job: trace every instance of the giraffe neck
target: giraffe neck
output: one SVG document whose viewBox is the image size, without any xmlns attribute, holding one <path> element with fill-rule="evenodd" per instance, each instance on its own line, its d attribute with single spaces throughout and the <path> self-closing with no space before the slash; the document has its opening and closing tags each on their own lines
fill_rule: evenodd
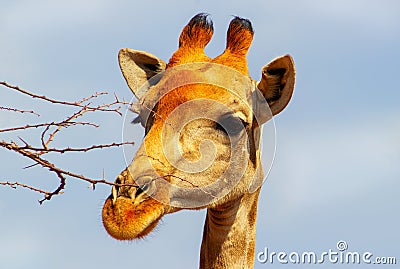
<svg viewBox="0 0 400 269">
<path fill-rule="evenodd" d="M 256 229 L 256 224 L 257 204 L 260 188 L 252 194 L 245 194 L 239 199 L 214 209 L 208 209 L 205 223 L 201 248 L 200 261 L 200 269 L 206 269 L 239 268 L 241 269 L 253 268 L 254 264 L 254 256 Z"/>
</svg>

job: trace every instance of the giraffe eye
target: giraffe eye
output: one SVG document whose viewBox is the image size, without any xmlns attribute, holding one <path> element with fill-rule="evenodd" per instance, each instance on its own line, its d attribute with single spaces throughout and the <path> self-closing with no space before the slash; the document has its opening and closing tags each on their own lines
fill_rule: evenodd
<svg viewBox="0 0 400 269">
<path fill-rule="evenodd" d="M 245 121 L 238 117 L 231 115 L 227 115 L 221 117 L 216 124 L 216 129 L 224 132 L 228 135 L 235 135 L 239 133 L 243 130 L 244 130 L 247 125 Z"/>
</svg>

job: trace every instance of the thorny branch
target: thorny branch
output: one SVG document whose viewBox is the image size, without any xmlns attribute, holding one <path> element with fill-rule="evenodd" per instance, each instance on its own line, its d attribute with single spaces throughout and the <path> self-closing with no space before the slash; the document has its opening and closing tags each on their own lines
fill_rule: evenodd
<svg viewBox="0 0 400 269">
<path fill-rule="evenodd" d="M 61 168 L 49 160 L 49 153 L 57 154 L 72 153 L 83 153 L 98 149 L 117 147 L 129 144 L 133 145 L 133 142 L 111 143 L 99 144 L 81 148 L 65 147 L 64 148 L 51 146 L 51 144 L 58 136 L 63 129 L 76 126 L 85 126 L 97 128 L 100 126 L 92 121 L 81 121 L 80 118 L 84 117 L 87 113 L 100 112 L 107 112 L 116 113 L 122 116 L 121 108 L 129 104 L 128 102 L 121 100 L 114 94 L 114 101 L 98 104 L 93 104 L 95 100 L 104 95 L 109 95 L 105 92 L 97 92 L 90 96 L 74 102 L 57 100 L 25 90 L 17 86 L 11 85 L 6 82 L 0 82 L 0 84 L 7 89 L 16 91 L 21 94 L 53 104 L 74 107 L 76 111 L 62 120 L 27 124 L 20 126 L 9 127 L 0 129 L 0 133 L 15 134 L 18 130 L 18 135 L 27 131 L 34 129 L 41 129 L 40 142 L 40 146 L 35 146 L 18 136 L 20 142 L 0 140 L 0 147 L 4 148 L 20 155 L 32 161 L 34 163 L 24 168 L 29 168 L 38 165 L 47 169 L 58 178 L 59 182 L 55 190 L 50 191 L 39 188 L 20 182 L 0 181 L 0 185 L 7 186 L 14 188 L 21 187 L 44 195 L 43 199 L 39 200 L 40 204 L 56 195 L 62 194 L 66 184 L 67 178 L 73 178 L 85 181 L 90 183 L 92 188 L 95 189 L 96 184 L 119 185 L 104 179 L 95 179 Z M 41 117 L 41 115 L 32 110 L 27 110 L 6 106 L 0 106 L 0 111 L 7 112 L 27 113 Z"/>
<path fill-rule="evenodd" d="M 108 93 L 104 92 L 96 93 L 89 97 L 83 98 L 82 100 L 74 102 L 62 101 L 56 100 L 42 95 L 38 95 L 30 92 L 19 87 L 11 85 L 4 81 L 0 83 L 0 85 L 7 87 L 8 89 L 12 89 L 18 92 L 31 97 L 40 99 L 49 102 L 53 104 L 58 104 L 67 106 L 80 107 L 84 107 L 88 110 L 97 111 L 102 111 L 115 112 L 122 116 L 122 114 L 120 111 L 121 107 L 112 107 L 116 105 L 126 104 L 126 102 L 119 100 L 115 94 L 116 99 L 113 103 L 108 103 L 97 106 L 90 106 L 90 103 L 86 104 L 85 103 L 94 98 L 96 98 L 102 95 L 106 95 Z"/>
</svg>

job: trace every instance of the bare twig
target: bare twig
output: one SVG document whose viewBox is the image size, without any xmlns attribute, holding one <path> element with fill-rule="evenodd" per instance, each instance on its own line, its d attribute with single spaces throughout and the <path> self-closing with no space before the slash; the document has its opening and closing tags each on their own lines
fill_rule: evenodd
<svg viewBox="0 0 400 269">
<path fill-rule="evenodd" d="M 30 190 L 33 191 L 43 194 L 48 195 L 51 193 L 46 191 L 45 191 L 41 189 L 36 188 L 22 183 L 16 182 L 12 182 L 6 181 L 8 182 L 0 182 L 0 185 L 5 185 L 9 186 L 14 189 L 16 189 L 18 187 L 22 187 Z"/>
<path fill-rule="evenodd" d="M 133 142 L 127 142 L 117 143 L 115 142 L 107 144 L 102 144 L 94 145 L 84 148 L 69 148 L 71 147 L 63 148 L 39 148 L 31 146 L 27 143 L 23 141 L 25 145 L 24 146 L 20 146 L 18 145 L 14 142 L 9 143 L 4 141 L 0 141 L 0 146 L 14 151 L 23 150 L 27 150 L 33 152 L 38 152 L 35 154 L 41 155 L 45 153 L 47 153 L 54 152 L 64 154 L 62 153 L 71 152 L 85 152 L 96 149 L 108 148 L 115 147 L 119 147 L 123 145 L 132 145 L 135 143 Z"/>
<path fill-rule="evenodd" d="M 95 127 L 99 127 L 99 125 L 89 122 L 69 122 L 62 121 L 58 122 L 54 122 L 35 124 L 31 125 L 27 124 L 28 125 L 14 127 L 8 128 L 0 129 L 0 133 L 5 132 L 11 132 L 20 130 L 24 130 L 32 128 L 37 128 L 51 126 L 58 126 L 67 127 L 77 125 L 87 125 Z"/>
<path fill-rule="evenodd" d="M 23 113 L 27 113 L 35 115 L 39 117 L 41 115 L 37 113 L 32 110 L 24 110 L 13 108 L 0 106 L 0 110 L 5 110 L 14 112 Z"/>
<path fill-rule="evenodd" d="M 53 140 L 56 134 L 60 131 L 62 127 L 67 127 L 69 126 L 58 125 L 56 129 L 50 134 L 48 139 L 46 142 L 44 141 L 46 133 L 50 130 L 50 126 L 46 127 L 42 133 L 41 138 L 41 142 L 43 147 L 46 148 Z M 87 107 L 82 107 L 80 110 L 74 113 L 70 116 L 61 122 L 65 123 L 69 123 L 74 119 L 76 119 L 84 115 L 84 114 L 89 111 L 85 108 Z M 94 125 L 95 128 L 99 127 L 98 125 Z"/>
</svg>

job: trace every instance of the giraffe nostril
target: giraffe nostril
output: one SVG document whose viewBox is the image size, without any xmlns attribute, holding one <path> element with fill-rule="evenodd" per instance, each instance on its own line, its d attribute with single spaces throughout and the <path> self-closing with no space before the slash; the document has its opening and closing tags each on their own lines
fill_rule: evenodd
<svg viewBox="0 0 400 269">
<path fill-rule="evenodd" d="M 152 185 L 151 181 L 150 183 L 147 183 L 137 189 L 136 196 L 138 196 L 143 193 L 146 193 L 146 195 L 149 191 L 151 187 L 151 183 Z"/>
<path fill-rule="evenodd" d="M 147 196 L 151 196 L 155 193 L 156 189 L 156 187 L 155 180 L 151 177 L 146 176 L 141 178 L 140 181 L 144 182 L 144 183 L 139 185 L 141 186 L 137 188 L 136 193 L 136 197 L 142 196 L 142 194 L 146 194 Z"/>
<path fill-rule="evenodd" d="M 137 188 L 135 196 L 136 197 L 145 192 L 146 188 L 143 187 L 145 186 Z M 132 198 L 134 198 L 133 196 Z"/>
</svg>

